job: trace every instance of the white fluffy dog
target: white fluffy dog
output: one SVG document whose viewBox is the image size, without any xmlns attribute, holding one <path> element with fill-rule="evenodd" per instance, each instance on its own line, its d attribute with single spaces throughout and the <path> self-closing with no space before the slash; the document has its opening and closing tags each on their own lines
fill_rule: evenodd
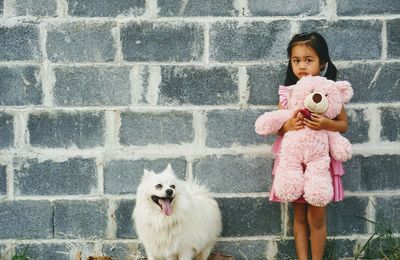
<svg viewBox="0 0 400 260">
<path fill-rule="evenodd" d="M 216 240 L 220 233 L 222 228 L 220 211 L 217 203 L 206 189 L 192 182 L 187 182 L 177 179 L 170 164 L 163 172 L 159 174 L 145 170 L 137 191 L 136 204 L 133 215 L 136 229 L 139 239 L 144 245 L 149 260 L 190 260 L 194 258 L 197 260 L 206 260 L 210 253 Z"/>
</svg>

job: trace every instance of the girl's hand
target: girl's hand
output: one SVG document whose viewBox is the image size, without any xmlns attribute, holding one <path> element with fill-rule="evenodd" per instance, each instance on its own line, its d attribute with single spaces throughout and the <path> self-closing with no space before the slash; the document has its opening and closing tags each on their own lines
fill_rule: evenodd
<svg viewBox="0 0 400 260">
<path fill-rule="evenodd" d="M 304 118 L 303 121 L 304 121 L 304 125 L 313 130 L 319 130 L 324 129 L 326 130 L 331 124 L 331 122 L 332 120 L 322 115 L 314 113 L 311 113 L 311 119 Z"/>
<path fill-rule="evenodd" d="M 299 110 L 296 110 L 291 118 L 287 121 L 285 123 L 282 128 L 283 133 L 285 133 L 289 131 L 292 131 L 301 129 L 304 127 L 303 116 L 300 112 L 299 114 Z"/>
</svg>

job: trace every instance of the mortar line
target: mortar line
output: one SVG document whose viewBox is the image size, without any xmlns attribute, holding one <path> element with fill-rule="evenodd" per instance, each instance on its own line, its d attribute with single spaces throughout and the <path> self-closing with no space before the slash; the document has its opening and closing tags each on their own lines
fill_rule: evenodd
<svg viewBox="0 0 400 260">
<path fill-rule="evenodd" d="M 233 21 L 242 22 L 253 22 L 290 21 L 325 21 L 330 19 L 322 13 L 312 16 L 304 16 L 300 15 L 290 16 L 246 16 L 222 16 L 218 17 L 206 16 L 190 16 L 160 17 L 156 17 L 158 9 L 156 11 L 153 6 L 151 12 L 147 11 L 141 16 L 125 16 L 111 17 L 111 20 L 119 22 L 123 24 L 133 22 L 171 23 L 171 24 L 180 22 L 191 23 L 218 22 L 229 22 Z M 20 21 L 22 17 L 26 22 L 40 21 L 39 22 L 83 22 L 106 22 L 110 21 L 110 17 L 79 17 L 75 16 L 61 17 L 40 17 L 27 15 L 23 17 L 19 16 L 7 17 L 10 22 L 15 21 Z M 371 14 L 369 15 L 346 16 L 344 15 L 339 16 L 335 15 L 335 21 L 346 20 L 352 21 L 357 20 L 365 21 L 366 20 L 376 20 L 380 21 L 387 20 L 392 20 L 400 18 L 400 14 Z"/>
<path fill-rule="evenodd" d="M 62 67 L 70 68 L 89 67 L 108 67 L 123 66 L 130 67 L 135 65 L 152 66 L 169 66 L 167 67 L 175 66 L 177 67 L 182 66 L 186 66 L 203 68 L 205 66 L 204 61 L 191 61 L 187 62 L 175 61 L 166 62 L 154 61 L 125 61 L 117 62 L 112 62 L 52 62 L 50 66 L 55 68 Z M 229 67 L 252 66 L 276 65 L 278 63 L 286 64 L 287 60 L 278 60 L 264 61 L 265 60 L 244 61 L 235 60 L 227 61 L 209 61 L 207 67 Z M 381 57 L 378 59 L 352 60 L 335 60 L 334 63 L 340 66 L 347 66 L 347 67 L 360 64 L 388 64 L 399 63 L 400 59 L 396 58 L 390 58 L 383 61 Z M 0 66 L 9 66 L 7 67 L 15 66 L 40 65 L 44 62 L 24 61 L 0 61 Z M 295 34 L 298 33 L 298 29 L 293 28 L 292 32 Z"/>
<path fill-rule="evenodd" d="M 381 35 L 382 45 L 382 52 L 381 57 L 382 61 L 385 61 L 387 58 L 388 49 L 387 32 L 387 22 L 385 21 L 383 21 L 382 31 Z"/>
</svg>

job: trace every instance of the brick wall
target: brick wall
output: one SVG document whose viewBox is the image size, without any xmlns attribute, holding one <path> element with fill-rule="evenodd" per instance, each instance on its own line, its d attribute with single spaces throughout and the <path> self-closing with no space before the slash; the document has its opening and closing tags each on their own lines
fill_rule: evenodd
<svg viewBox="0 0 400 260">
<path fill-rule="evenodd" d="M 346 135 L 354 145 L 354 158 L 345 165 L 347 172 L 343 179 L 347 196 L 344 202 L 331 205 L 328 210 L 329 238 L 336 241 L 339 257 L 351 257 L 356 244 L 365 242 L 375 227 L 357 216 L 375 220 L 380 216 L 393 223 L 395 232 L 399 234 L 400 171 L 400 2 L 373 0 L 310 0 L 303 1 L 261 0 L 184 1 L 172 0 L 0 0 L 0 250 L 2 258 L 7 259 L 30 243 L 28 254 L 35 259 L 70 259 L 78 249 L 84 256 L 104 253 L 122 259 L 132 259 L 143 251 L 138 242 L 131 218 L 137 184 L 145 167 L 159 172 L 170 161 L 180 177 L 201 179 L 215 193 L 223 213 L 224 229 L 216 250 L 234 255 L 239 259 L 282 259 L 294 255 L 290 206 L 270 203 L 267 199 L 272 161 L 270 150 L 273 138 L 264 139 L 255 134 L 253 125 L 256 117 L 267 110 L 277 108 L 277 86 L 284 80 L 286 61 L 285 47 L 292 35 L 299 32 L 317 30 L 328 40 L 332 57 L 340 72 L 340 78 L 351 81 L 356 94 L 347 109 L 351 128 Z"/>
</svg>

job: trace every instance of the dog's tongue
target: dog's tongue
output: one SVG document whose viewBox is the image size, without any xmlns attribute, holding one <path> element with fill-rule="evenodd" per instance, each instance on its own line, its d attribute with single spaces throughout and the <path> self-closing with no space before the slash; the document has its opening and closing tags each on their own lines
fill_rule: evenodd
<svg viewBox="0 0 400 260">
<path fill-rule="evenodd" d="M 172 214 L 172 210 L 171 206 L 170 201 L 169 199 L 159 199 L 159 201 L 158 201 L 160 204 L 165 215 L 170 216 Z"/>
</svg>

